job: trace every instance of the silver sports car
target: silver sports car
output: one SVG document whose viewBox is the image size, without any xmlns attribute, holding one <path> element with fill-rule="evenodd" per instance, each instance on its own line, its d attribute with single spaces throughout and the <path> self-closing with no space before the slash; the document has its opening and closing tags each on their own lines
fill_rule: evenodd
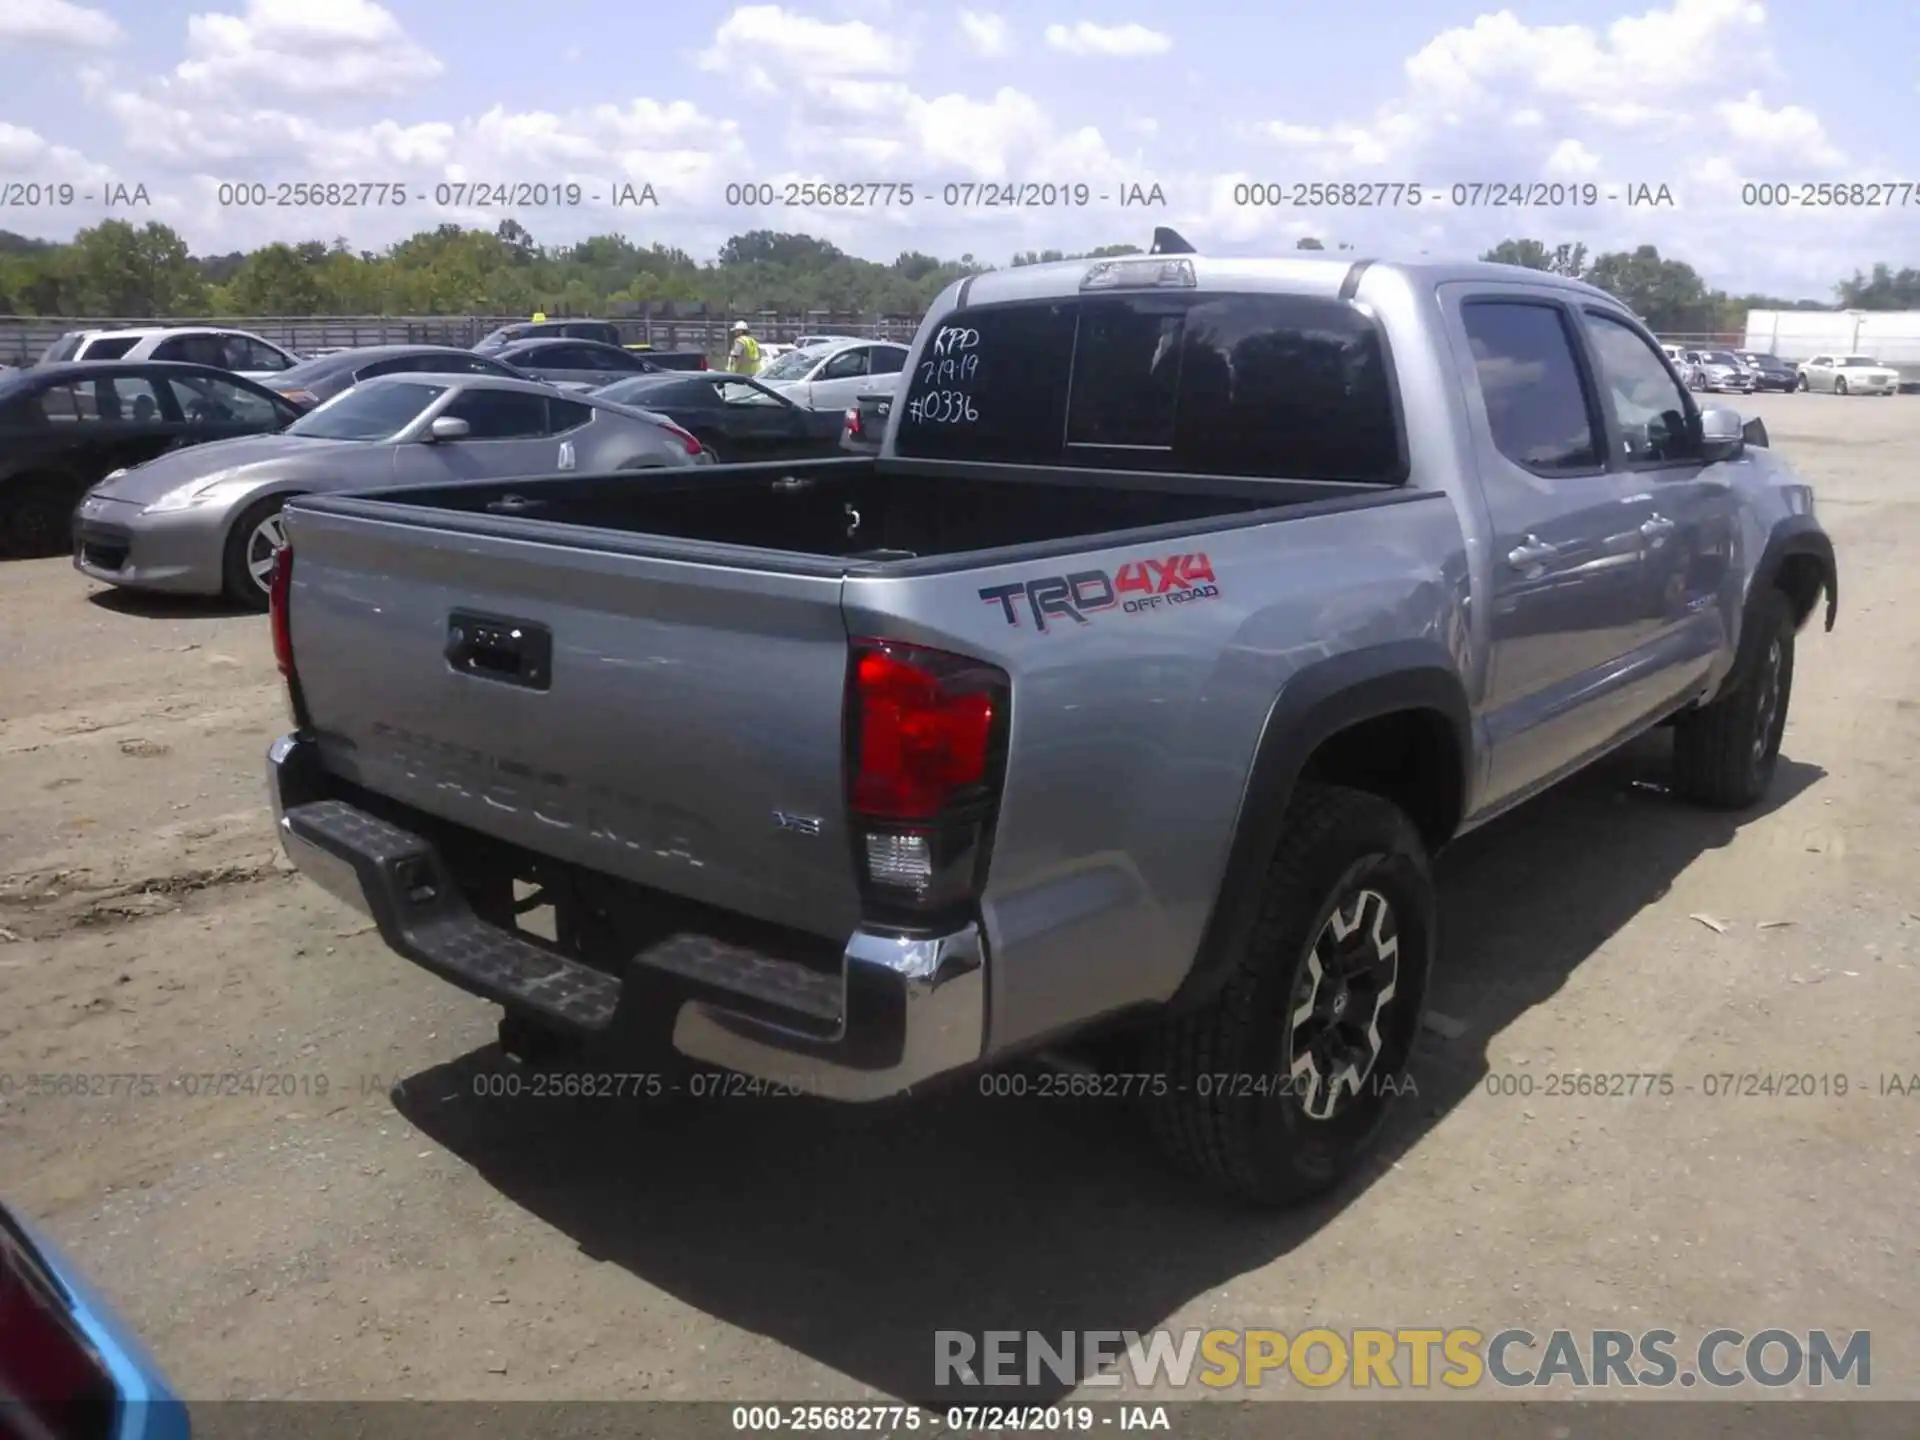
<svg viewBox="0 0 1920 1440">
<path fill-rule="evenodd" d="M 279 513 L 287 498 L 300 493 L 541 475 L 571 470 L 594 472 L 701 464 L 708 460 L 698 441 L 660 415 L 529 382 L 468 374 L 406 374 L 369 380 L 327 401 L 278 433 L 213 442 L 170 453 L 111 475 L 87 492 L 74 516 L 75 567 L 90 578 L 128 587 L 230 597 L 255 608 L 266 609 L 274 553 L 284 538 Z"/>
</svg>

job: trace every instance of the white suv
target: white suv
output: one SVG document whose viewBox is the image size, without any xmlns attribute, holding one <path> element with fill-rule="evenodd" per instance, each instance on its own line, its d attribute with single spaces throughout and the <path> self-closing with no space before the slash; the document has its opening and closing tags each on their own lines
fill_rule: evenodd
<svg viewBox="0 0 1920 1440">
<path fill-rule="evenodd" d="M 64 361 L 137 360 L 183 361 L 213 366 L 259 381 L 299 364 L 301 358 L 250 332 L 217 327 L 144 327 L 72 332 L 62 337 L 42 356 L 42 363 Z"/>
</svg>

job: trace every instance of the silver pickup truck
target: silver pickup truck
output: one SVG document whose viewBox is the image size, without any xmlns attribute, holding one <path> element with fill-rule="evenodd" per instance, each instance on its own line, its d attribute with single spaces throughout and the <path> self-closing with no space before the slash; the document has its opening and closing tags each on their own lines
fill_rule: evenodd
<svg viewBox="0 0 1920 1440">
<path fill-rule="evenodd" d="M 947 288 L 923 322 L 879 455 L 649 475 L 569 475 L 296 499 L 274 587 L 273 636 L 297 728 L 270 750 L 279 835 L 303 871 L 371 916 L 394 951 L 504 1008 L 502 1047 L 537 1063 L 627 1045 L 844 1100 L 871 1100 L 1067 1041 L 1126 1035 L 1139 1058 L 1109 1093 L 1138 1095 L 1170 1154 L 1234 1197 L 1285 1204 L 1334 1183 L 1377 1134 L 1414 1041 L 1435 949 L 1434 852 L 1653 725 L 1673 725 L 1676 789 L 1710 807 L 1751 807 L 1770 787 L 1786 718 L 1796 638 L 1823 596 L 1832 628 L 1837 571 L 1808 487 L 1734 411 L 1700 408 L 1644 327 L 1609 294 L 1556 276 L 1499 266 L 1212 258 L 1186 252 L 985 272 Z"/>
</svg>

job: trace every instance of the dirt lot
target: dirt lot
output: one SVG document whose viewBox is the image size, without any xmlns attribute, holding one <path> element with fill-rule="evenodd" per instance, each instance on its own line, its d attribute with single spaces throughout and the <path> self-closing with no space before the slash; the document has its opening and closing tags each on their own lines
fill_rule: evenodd
<svg viewBox="0 0 1920 1440">
<path fill-rule="evenodd" d="M 0 565 L 0 1080 L 0 1189 L 72 1250 L 190 1396 L 819 1399 L 924 1392 L 935 1329 L 1131 1329 L 1183 1325 L 1766 1327 L 1872 1329 L 1876 1396 L 1920 1397 L 1919 1099 L 1876 1094 L 1881 1075 L 1920 1072 L 1914 966 L 1920 939 L 1920 400 L 1761 399 L 1778 446 L 1814 479 L 1843 564 L 1841 628 L 1804 636 L 1782 771 L 1771 807 L 1737 825 L 1678 806 L 1660 790 L 1661 748 L 1651 742 L 1463 843 L 1443 861 L 1449 935 L 1436 1008 L 1460 1023 L 1421 1059 L 1419 1088 L 1375 1174 L 1319 1209 L 1277 1219 L 1235 1215 L 1161 1173 L 1122 1106 L 949 1095 L 912 1108 L 838 1110 L 806 1102 L 512 1102 L 476 1097 L 474 1078 L 493 1071 L 493 1012 L 389 955 L 361 921 L 276 864 L 263 800 L 260 756 L 284 718 L 262 619 L 103 597 L 58 560 Z M 1708 1074 L 1760 1070 L 1849 1077 L 1845 1098 L 1707 1098 Z M 1674 1095 L 1606 1100 L 1545 1094 L 1550 1072 L 1672 1072 Z M 161 1094 L 99 1098 L 27 1097 L 25 1076 L 53 1072 L 160 1076 Z M 233 1071 L 287 1077 L 280 1095 L 211 1094 L 192 1077 Z"/>
</svg>

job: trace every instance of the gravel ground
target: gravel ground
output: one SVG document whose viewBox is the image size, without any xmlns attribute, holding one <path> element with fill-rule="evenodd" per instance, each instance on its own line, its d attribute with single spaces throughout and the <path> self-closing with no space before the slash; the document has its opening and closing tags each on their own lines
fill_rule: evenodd
<svg viewBox="0 0 1920 1440">
<path fill-rule="evenodd" d="M 494 1012 L 388 954 L 367 926 L 277 862 L 262 793 L 262 751 L 284 719 L 262 619 L 103 594 L 58 560 L 0 566 L 0 1189 L 71 1250 L 191 1397 L 828 1399 L 924 1393 L 935 1329 L 1145 1329 L 1154 1325 L 1584 1327 L 1872 1329 L 1875 1396 L 1916 1398 L 1920 1098 L 1880 1095 L 1881 1076 L 1920 1073 L 1914 967 L 1920 940 L 1916 752 L 1920 747 L 1920 401 L 1788 396 L 1756 400 L 1781 448 L 1813 479 L 1841 556 L 1845 601 L 1838 631 L 1804 635 L 1780 780 L 1766 809 L 1737 823 L 1680 807 L 1661 790 L 1662 747 L 1651 740 L 1467 840 L 1444 858 L 1447 951 L 1418 1088 L 1375 1172 L 1333 1201 L 1287 1217 L 1236 1215 L 1161 1172 L 1121 1105 L 947 1096 L 862 1111 L 803 1102 L 490 1100 Z M 1707 1075 L 1775 1071 L 1848 1078 L 1848 1095 L 1708 1097 Z M 1551 1074 L 1670 1072 L 1675 1093 L 1612 1100 L 1547 1094 Z M 29 1074 L 157 1076 L 155 1094 L 28 1097 Z M 278 1093 L 211 1093 L 203 1075 L 264 1075 Z"/>
</svg>

